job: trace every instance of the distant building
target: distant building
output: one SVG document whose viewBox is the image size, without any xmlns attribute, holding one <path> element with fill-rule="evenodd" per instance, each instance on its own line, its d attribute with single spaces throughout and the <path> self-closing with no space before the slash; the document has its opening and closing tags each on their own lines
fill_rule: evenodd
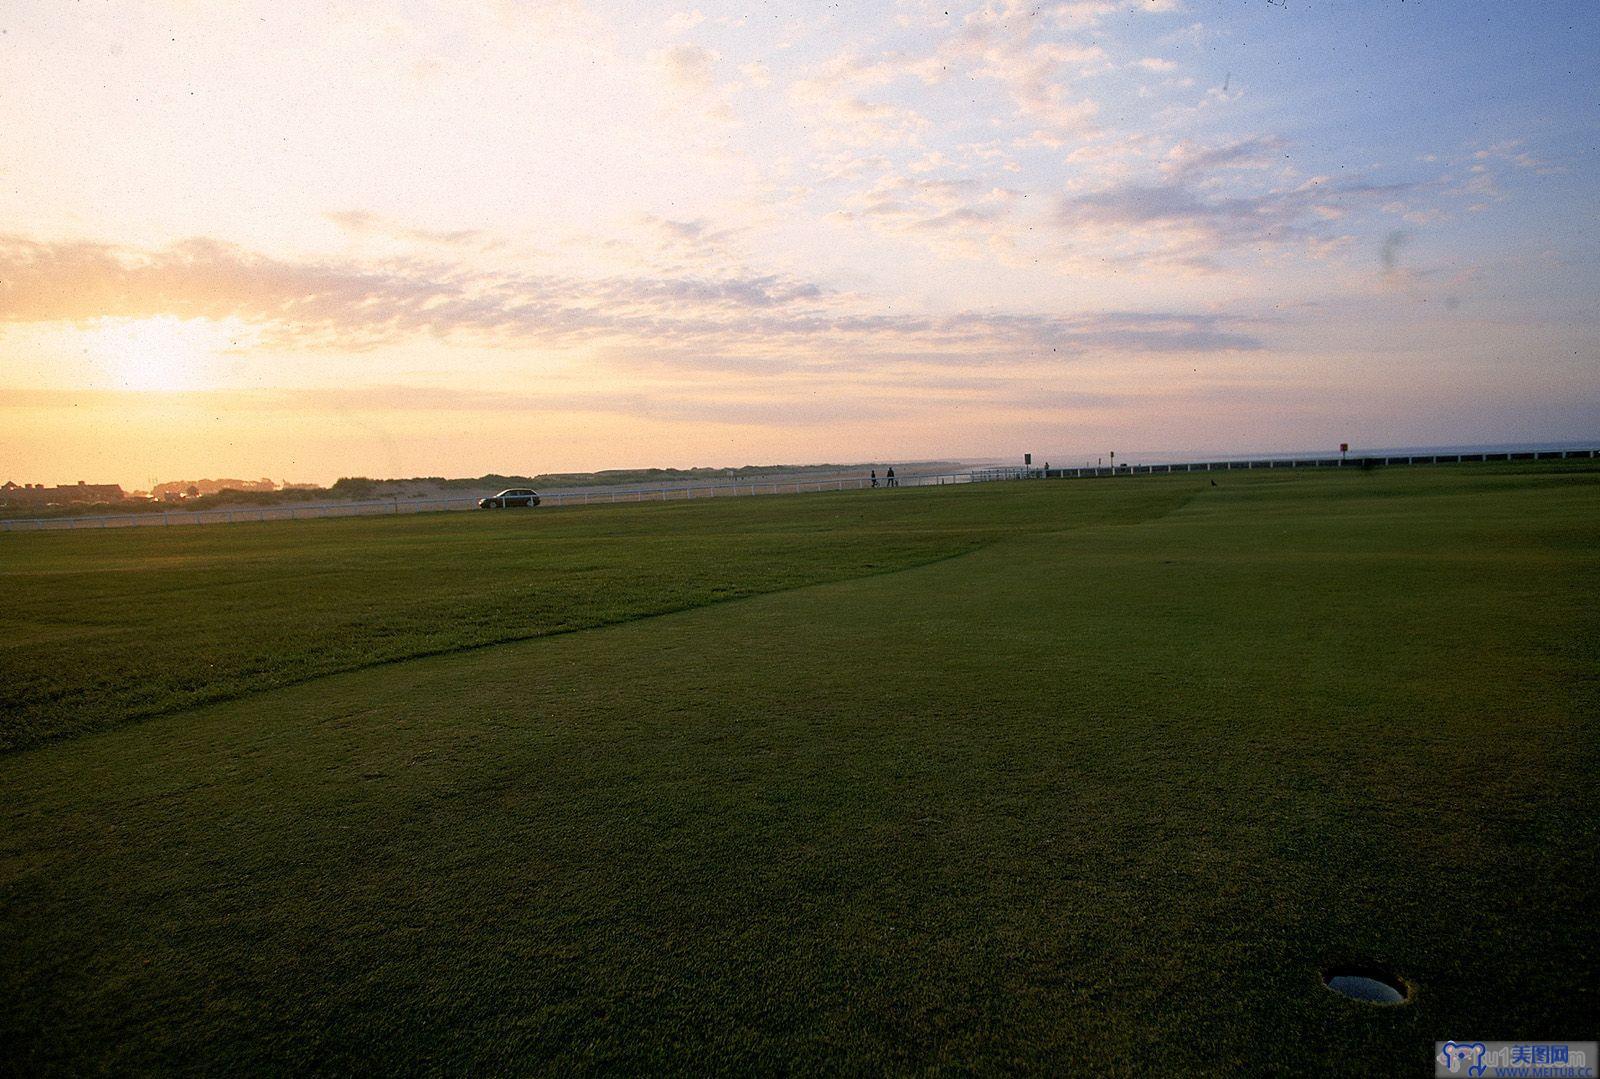
<svg viewBox="0 0 1600 1079">
<path fill-rule="evenodd" d="M 117 484 L 91 484 L 81 481 L 73 485 L 60 485 L 52 487 L 42 484 L 25 484 L 19 485 L 12 481 L 8 481 L 0 487 L 0 501 L 7 505 L 35 505 L 83 503 L 118 502 L 124 499 L 123 489 Z"/>
</svg>

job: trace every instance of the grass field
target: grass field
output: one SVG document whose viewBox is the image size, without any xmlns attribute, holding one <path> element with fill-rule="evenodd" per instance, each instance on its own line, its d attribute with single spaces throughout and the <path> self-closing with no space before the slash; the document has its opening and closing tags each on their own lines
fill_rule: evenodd
<svg viewBox="0 0 1600 1079">
<path fill-rule="evenodd" d="M 150 1071 L 570 1072 L 895 1071 L 1427 1074 L 1435 1038 L 1594 1038 L 1600 1029 L 1600 473 L 1587 464 L 1350 472 L 1012 483 L 717 502 L 173 530 L 6 536 L 0 543 L 6 755 L 0 757 L 0 1068 L 17 1074 Z M 1320 970 L 1347 960 L 1391 966 L 1416 987 L 1413 1003 L 1387 1009 L 1334 996 Z"/>
</svg>

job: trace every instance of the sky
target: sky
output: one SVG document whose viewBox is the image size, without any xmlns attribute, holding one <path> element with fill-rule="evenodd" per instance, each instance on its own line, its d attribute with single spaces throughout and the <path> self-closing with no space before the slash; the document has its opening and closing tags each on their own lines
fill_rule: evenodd
<svg viewBox="0 0 1600 1079">
<path fill-rule="evenodd" d="M 340 476 L 527 474 L 609 468 L 1019 457 L 1071 463 L 1115 451 L 1121 461 L 1178 454 L 1600 439 L 1600 5 L 1420 0 L 1154 0 L 816 5 L 487 0 L 343 3 L 11 0 L 0 9 L 0 482 L 149 482 L 217 475 L 326 483 Z"/>
</svg>

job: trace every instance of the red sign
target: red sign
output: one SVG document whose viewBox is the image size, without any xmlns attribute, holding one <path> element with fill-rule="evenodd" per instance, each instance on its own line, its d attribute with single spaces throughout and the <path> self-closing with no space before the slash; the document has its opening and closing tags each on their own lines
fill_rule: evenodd
<svg viewBox="0 0 1600 1079">
<path fill-rule="evenodd" d="M 1340 452 L 1344 453 L 1348 451 L 1348 443 L 1340 443 Z"/>
</svg>

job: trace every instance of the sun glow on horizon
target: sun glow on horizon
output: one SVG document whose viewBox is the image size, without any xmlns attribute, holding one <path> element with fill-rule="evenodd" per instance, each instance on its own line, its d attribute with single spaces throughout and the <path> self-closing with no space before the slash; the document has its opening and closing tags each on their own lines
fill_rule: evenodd
<svg viewBox="0 0 1600 1079">
<path fill-rule="evenodd" d="M 95 320 L 93 328 L 85 332 L 87 350 L 118 388 L 136 391 L 175 393 L 212 388 L 216 383 L 218 352 L 229 344 L 225 329 L 212 320 L 201 318 L 184 320 L 173 315 L 141 318 L 109 317 Z"/>
</svg>

